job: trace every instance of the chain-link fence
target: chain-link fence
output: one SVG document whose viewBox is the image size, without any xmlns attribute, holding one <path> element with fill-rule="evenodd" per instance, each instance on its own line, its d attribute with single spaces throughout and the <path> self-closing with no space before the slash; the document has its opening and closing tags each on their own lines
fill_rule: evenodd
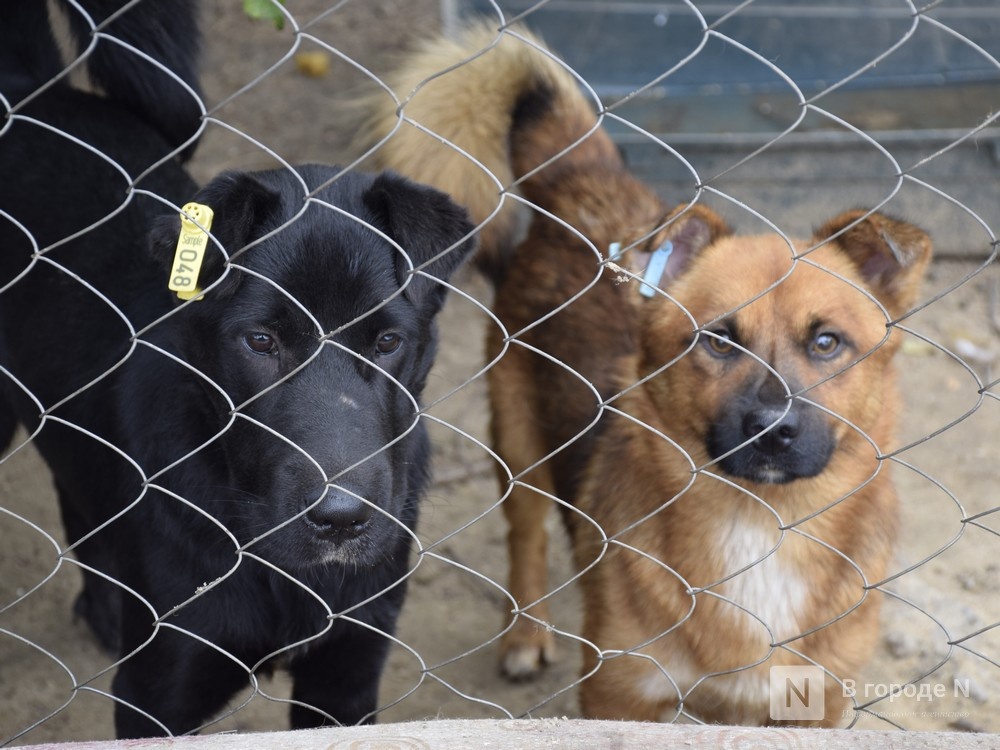
<svg viewBox="0 0 1000 750">
<path fill-rule="evenodd" d="M 421 124 L 419 102 L 432 88 L 393 91 L 389 74 L 399 53 L 443 27 L 455 31 L 473 13 L 536 29 L 579 78 L 584 100 L 603 104 L 602 126 L 620 150 L 629 171 L 658 199 L 650 225 L 627 227 L 619 257 L 595 228 L 585 194 L 572 194 L 574 220 L 547 194 L 529 206 L 536 190 L 528 179 L 508 188 L 504 201 L 529 239 L 521 261 L 551 248 L 534 231 L 580 239 L 588 265 L 584 285 L 610 289 L 634 307 L 610 308 L 596 304 L 586 325 L 560 334 L 557 315 L 548 327 L 518 320 L 510 300 L 555 287 L 573 274 L 515 276 L 505 298 L 477 270 L 462 268 L 446 284 L 453 287 L 437 321 L 441 331 L 418 419 L 427 431 L 434 475 L 421 506 L 405 576 L 409 586 L 394 636 L 359 604 L 332 603 L 323 575 L 296 572 L 303 540 L 241 525 L 261 502 L 243 476 L 231 480 L 224 509 L 208 503 L 188 516 L 181 539 L 163 530 L 164 544 L 188 544 L 188 536 L 223 546 L 231 565 L 185 589 L 188 581 L 168 570 L 141 576 L 164 553 L 145 549 L 158 535 L 142 533 L 142 548 L 130 551 L 126 579 L 179 586 L 168 598 L 181 607 L 141 609 L 162 635 L 199 643 L 198 603 L 263 569 L 273 591 L 249 588 L 237 608 L 225 611 L 252 624 L 218 632 L 269 633 L 262 646 L 228 640 L 205 647 L 214 655 L 193 670 L 177 662 L 147 662 L 156 668 L 132 679 L 168 685 L 184 694 L 161 700 L 172 705 L 212 701 L 220 675 L 234 673 L 233 696 L 204 730 L 250 730 L 287 727 L 290 702 L 317 703 L 291 685 L 288 670 L 334 695 L 363 693 L 346 662 L 323 661 L 326 630 L 350 623 L 389 649 L 374 713 L 379 723 L 426 718 L 496 718 L 602 715 L 593 699 L 581 710 L 581 687 L 618 664 L 637 675 L 680 633 L 688 645 L 660 666 L 642 689 L 660 695 L 675 690 L 660 718 L 681 723 L 713 718 L 697 697 L 732 676 L 714 672 L 767 676 L 784 655 L 805 652 L 807 667 L 824 630 L 840 628 L 829 614 L 817 626 L 814 642 L 797 636 L 813 626 L 796 620 L 793 603 L 836 601 L 838 575 L 851 579 L 850 611 L 856 601 L 880 599 L 879 625 L 851 632 L 825 652 L 832 660 L 869 645 L 830 695 L 850 693 L 841 723 L 858 728 L 997 731 L 996 355 L 1000 352 L 995 227 L 999 226 L 995 112 L 1000 102 L 1000 13 L 990 2 L 936 2 L 926 8 L 902 1 L 873 3 L 288 2 L 282 27 L 251 19 L 239 4 L 201 7 L 204 129 L 188 170 L 199 186 L 223 170 L 290 170 L 289 164 L 349 163 L 354 174 L 385 160 L 409 123 L 357 163 L 356 137 L 343 114 L 374 89 L 392 109 Z M 6 273 L 0 292 L 4 387 L 44 416 L 19 429 L 0 467 L 0 739 L 18 744 L 113 737 L 115 704 L 111 680 L 127 660 L 139 660 L 146 643 L 114 656 L 99 644 L 87 624 L 103 621 L 77 604 L 83 570 L 104 571 L 114 523 L 76 530 L 57 497 L 98 492 L 123 459 L 138 464 L 140 480 L 127 488 L 133 502 L 169 508 L 147 517 L 170 523 L 170 509 L 195 509 L 200 489 L 188 499 L 170 489 L 171 472 L 148 466 L 131 446 L 104 446 L 97 418 L 66 410 L 102 386 L 103 373 L 140 363 L 144 382 L 180 365 L 152 319 L 136 320 L 128 307 L 96 322 L 73 320 L 73 292 L 121 308 L 116 285 L 75 272 L 47 218 L 72 208 L 50 201 L 43 177 L 80 168 L 67 161 L 4 174 L 6 222 L 23 222 L 11 197 L 46 206 L 28 229 L 4 230 L 10 258 L 21 252 L 33 269 L 63 268 L 59 294 L 42 302 L 25 293 L 34 271 Z M 251 394 L 241 402 L 216 366 L 216 351 L 188 358 L 225 418 L 181 453 L 178 463 L 200 467 L 201 456 L 292 482 L 318 468 L 324 485 L 344 490 L 333 513 L 370 491 L 357 486 L 358 467 L 389 457 L 393 473 L 420 458 L 368 445 L 379 433 L 356 402 L 406 377 L 341 336 L 386 298 L 402 300 L 408 292 L 378 293 L 348 320 L 326 320 L 325 303 L 289 293 L 316 286 L 317 270 L 280 277 L 284 270 L 255 265 L 253 246 L 264 255 L 270 238 L 292 234 L 314 214 L 271 221 L 227 271 L 243 279 L 235 294 L 220 285 L 207 294 L 233 294 L 231 307 L 212 307 L 211 298 L 187 306 L 226 313 L 260 285 L 279 292 L 267 304 L 304 313 L 298 322 L 320 344 L 299 371 L 282 373 L 267 394 L 345 367 L 368 385 L 356 392 L 317 384 L 296 393 L 306 406 L 281 402 L 274 413 L 256 412 L 267 400 Z M 626 339 L 640 334 L 634 316 L 663 301 L 642 297 L 629 254 L 655 250 L 668 236 L 676 249 L 702 235 L 667 217 L 676 205 L 693 201 L 729 224 L 738 237 L 763 232 L 801 239 L 855 208 L 869 209 L 919 227 L 933 240 L 934 255 L 917 294 L 893 311 L 892 273 L 860 295 L 845 268 L 806 283 L 791 305 L 759 324 L 759 337 L 739 310 L 754 311 L 794 285 L 802 270 L 771 288 L 746 286 L 756 268 L 732 257 L 694 291 L 663 287 L 681 303 L 687 329 L 683 356 L 629 366 L 634 350 Z M 872 446 L 858 455 L 882 456 L 850 490 L 827 490 L 818 518 L 841 515 L 835 531 L 817 531 L 804 513 L 786 519 L 783 505 L 808 479 L 742 477 L 721 452 L 703 459 L 670 425 L 714 397 L 718 412 L 737 412 L 738 393 L 719 369 L 692 374 L 666 415 L 637 411 L 635 396 L 704 354 L 734 355 L 756 363 L 757 378 L 782 383 L 780 400 L 820 413 Z M 810 352 L 832 345 L 829 327 L 794 320 L 843 294 L 870 312 L 874 296 L 899 348 L 898 438 L 885 446 L 851 409 L 861 399 L 893 403 L 875 393 L 881 341 L 857 344 L 856 367 L 838 366 L 829 383 L 850 383 L 846 397 L 817 378 L 794 383 L 759 344 L 787 328 L 809 331 Z M 545 634 L 554 659 L 529 680 L 501 676 L 500 656 L 512 611 L 535 602 L 515 600 L 509 580 L 505 512 L 513 488 L 536 487 L 520 505 L 544 508 L 549 541 L 542 595 L 548 611 L 528 608 L 517 620 L 532 635 Z M 544 464 L 557 467 L 549 480 L 531 463 L 517 465 L 535 434 L 559 433 L 562 420 L 592 403 L 605 435 L 591 444 L 569 435 L 569 448 Z M 33 127 L 50 133 L 60 149 L 110 152 L 134 136 L 110 126 L 96 143 L 59 134 L 72 128 L 41 125 L 29 105 L 8 94 L 18 82 L 2 70 L 6 105 L 15 105 L 0 145 Z M 555 330 L 556 351 L 591 350 L 625 380 L 613 388 L 595 373 L 584 373 L 593 387 L 545 379 L 546 366 L 562 372 L 531 332 Z M 655 434 L 654 443 L 686 456 L 680 487 L 644 506 L 636 498 L 652 470 L 627 451 Z M 53 481 L 37 450 L 67 430 L 102 445 L 101 460 Z M 101 193 L 99 180 L 129 206 L 156 192 L 127 166 L 98 174 L 78 191 Z M 184 430 L 153 397 L 137 397 L 136 433 L 168 442 L 162 425 Z M 65 384 L 36 386 L 11 362 L 57 362 L 77 351 L 78 368 L 60 365 Z M 882 223 L 877 232 L 890 255 L 906 258 L 922 243 L 910 230 Z M 607 558 L 605 580 L 580 585 L 587 549 L 637 551 Z M 378 555 L 333 561 L 339 576 L 377 580 Z M 282 324 L 274 310 L 254 311 L 267 324 L 242 341 L 248 349 L 267 348 Z M 411 216 L 405 227 L 380 225 L 368 208 L 348 207 L 406 250 L 397 233 L 427 222 Z M 719 666 L 717 655 L 766 633 L 765 649 Z M 372 345 L 390 358 L 404 325 L 379 325 Z M 499 446 L 490 433 L 490 400 L 515 424 Z M 875 515 L 889 469 L 900 500 L 898 512 Z M 416 298 L 418 281 L 444 277 L 431 258 L 415 275 L 401 271 Z M 697 661 L 685 622 L 695 623 L 712 657 Z M 661 594 L 693 605 L 678 617 L 651 603 Z M 321 624 L 307 632 L 274 633 L 287 616 Z M 195 194 L 154 198 L 159 212 L 171 214 Z M 868 569 L 893 537 L 878 525 L 899 526 L 891 559 Z M 589 489 L 570 498 L 561 488 L 577 473 Z M 632 687 L 604 688 L 595 699 L 609 705 Z M 718 294 L 728 305 L 707 315 L 700 301 Z M 623 198 L 614 210 L 632 218 L 643 206 Z M 743 533 L 763 510 L 768 533 Z M 410 422 L 389 435 L 388 442 L 405 446 Z M 65 340 L 44 331 L 90 332 L 85 340 Z M 406 511 L 382 506 L 375 518 L 405 517 Z M 241 458 L 219 457 L 231 435 Z M 873 548 L 842 565 L 855 542 Z M 811 455 L 828 450 L 838 473 L 837 448 L 812 445 Z M 528 353 L 527 372 L 503 364 Z M 459 236 L 439 238 L 436 250 L 458 245 Z M 347 296 L 370 293 L 355 278 Z M 767 422 L 788 426 L 785 407 Z M 96 5 L 66 3 L 71 16 Z M 659 629 L 638 626 L 651 610 Z M 95 594 L 97 608 L 123 606 Z M 73 229 L 103 226 L 103 214 Z M 210 518 L 237 519 L 231 532 Z M 192 542 L 189 555 L 216 555 Z M 796 549 L 791 575 L 782 555 Z M 656 575 L 635 561 L 655 559 Z M 273 593 L 291 580 L 295 595 Z M 328 401 L 338 402 L 332 433 Z M 565 458 L 584 454 L 586 470 Z M 507 33 L 504 42 L 536 49 Z M 724 291 L 739 280 L 738 300 Z M 322 282 L 331 297 L 344 288 Z M 352 241 L 371 249 L 369 234 Z M 87 85 L 76 65 L 71 80 Z"/>
</svg>

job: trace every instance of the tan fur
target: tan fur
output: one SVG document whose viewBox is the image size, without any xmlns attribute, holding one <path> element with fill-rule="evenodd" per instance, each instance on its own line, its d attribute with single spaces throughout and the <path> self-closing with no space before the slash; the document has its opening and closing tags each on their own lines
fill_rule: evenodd
<svg viewBox="0 0 1000 750">
<path fill-rule="evenodd" d="M 457 42 L 433 41 L 404 64 L 389 85 L 403 98 L 423 80 L 488 48 L 477 60 L 437 77 L 408 100 L 404 114 L 465 149 L 508 189 L 515 180 L 523 196 L 539 207 L 498 283 L 494 312 L 504 328 L 490 326 L 487 354 L 501 359 L 488 371 L 494 445 L 514 478 L 500 470 L 511 557 L 510 591 L 520 607 L 502 641 L 502 665 L 510 676 L 530 676 L 555 654 L 547 597 L 545 516 L 553 505 L 563 508 L 585 592 L 584 675 L 580 696 L 585 716 L 655 720 L 682 709 L 704 720 L 755 724 L 768 722 L 767 668 L 775 664 L 802 664 L 798 650 L 840 677 L 852 677 L 870 655 L 877 629 L 878 593 L 865 589 L 885 576 L 897 527 L 897 502 L 886 465 L 877 458 L 892 442 L 897 397 L 891 359 L 898 342 L 886 324 L 911 306 L 931 249 L 923 231 L 878 214 L 839 214 L 793 250 L 779 236 L 735 237 L 718 216 L 698 204 L 669 211 L 653 191 L 630 176 L 573 78 L 547 54 L 505 32 L 495 47 L 496 32 L 479 24 Z M 729 475 L 708 457 L 708 428 L 738 395 L 766 375 L 769 367 L 800 387 L 791 397 L 816 403 L 837 445 L 820 474 L 782 484 L 760 484 Z M 488 219 L 501 202 L 501 188 L 472 161 L 405 124 L 375 153 L 380 164 L 445 189 L 467 205 L 477 223 Z M 663 295 L 647 301 L 606 258 L 611 242 L 629 249 L 619 264 L 641 275 L 653 250 L 669 237 L 675 247 Z M 505 252 L 517 232 L 513 216 L 502 213 L 485 224 L 482 238 L 487 267 Z M 849 354 L 822 362 L 808 353 L 817 320 L 850 338 Z M 736 323 L 750 353 L 724 361 L 711 356 L 706 344 L 721 323 Z M 518 120 L 518 104 L 541 85 L 553 93 L 546 107 Z M 396 126 L 395 106 L 382 103 L 371 127 L 376 140 Z M 826 725 L 838 723 L 843 703 L 837 683 L 829 679 Z"/>
<path fill-rule="evenodd" d="M 559 162 L 564 166 L 577 159 L 606 158 L 618 163 L 616 149 L 604 132 L 597 129 L 596 105 L 582 95 L 576 80 L 560 62 L 546 50 L 541 40 L 524 30 L 497 31 L 496 26 L 483 21 L 464 27 L 456 39 L 436 38 L 427 41 L 381 78 L 394 95 L 380 89 L 362 98 L 356 107 L 362 113 L 354 150 L 364 152 L 378 145 L 370 166 L 392 169 L 449 193 L 468 208 L 475 224 L 486 222 L 479 234 L 481 246 L 475 261 L 490 273 L 506 264 L 504 259 L 528 220 L 528 210 L 508 193 L 521 193 L 514 181 L 582 139 L 586 141 Z M 512 116 L 523 94 L 544 86 L 554 96 L 549 127 L 537 128 L 511 146 Z"/>
</svg>

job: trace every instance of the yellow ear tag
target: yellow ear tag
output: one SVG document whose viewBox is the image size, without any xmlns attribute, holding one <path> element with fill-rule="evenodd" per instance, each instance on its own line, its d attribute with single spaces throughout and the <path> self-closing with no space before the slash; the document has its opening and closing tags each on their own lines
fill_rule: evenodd
<svg viewBox="0 0 1000 750">
<path fill-rule="evenodd" d="M 197 283 L 202 263 L 209 240 L 209 232 L 214 215 L 213 210 L 205 205 L 191 202 L 183 206 L 181 216 L 181 227 L 171 273 L 168 289 L 176 293 L 179 299 L 188 300 L 200 294 L 201 290 Z"/>
</svg>

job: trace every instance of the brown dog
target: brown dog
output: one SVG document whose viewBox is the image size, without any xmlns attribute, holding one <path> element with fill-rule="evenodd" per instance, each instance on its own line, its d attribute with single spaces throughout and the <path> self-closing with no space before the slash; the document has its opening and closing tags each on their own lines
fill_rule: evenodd
<svg viewBox="0 0 1000 750">
<path fill-rule="evenodd" d="M 891 324 L 912 307 L 931 246 L 923 231 L 876 213 L 846 212 L 824 224 L 809 241 L 789 242 L 779 236 L 734 236 L 719 217 L 700 204 L 669 211 L 651 190 L 631 177 L 572 76 L 525 32 L 498 34 L 481 25 L 468 28 L 459 42 L 434 41 L 406 61 L 388 84 L 404 95 L 435 73 L 453 68 L 418 90 L 402 109 L 407 121 L 374 153 L 377 162 L 454 193 L 485 226 L 481 262 L 498 285 L 494 312 L 504 327 L 490 330 L 489 354 L 499 358 L 489 374 L 495 448 L 503 460 L 504 509 L 510 524 L 510 590 L 519 605 L 502 645 L 504 671 L 513 676 L 530 675 L 554 655 L 547 600 L 545 515 L 554 503 L 564 509 L 585 594 L 583 712 L 589 717 L 655 720 L 683 711 L 706 721 L 761 724 L 769 722 L 769 667 L 816 664 L 827 670 L 825 711 L 817 724 L 838 724 L 845 704 L 839 679 L 853 678 L 869 657 L 877 631 L 877 584 L 885 575 L 896 532 L 897 500 L 881 457 L 891 444 L 897 399 L 891 360 L 900 339 Z M 513 185 L 538 209 L 508 264 L 502 260 L 519 224 L 508 190 Z M 398 120 L 391 99 L 369 100 L 371 145 L 392 131 Z M 426 128 L 465 152 L 426 134 Z"/>
</svg>

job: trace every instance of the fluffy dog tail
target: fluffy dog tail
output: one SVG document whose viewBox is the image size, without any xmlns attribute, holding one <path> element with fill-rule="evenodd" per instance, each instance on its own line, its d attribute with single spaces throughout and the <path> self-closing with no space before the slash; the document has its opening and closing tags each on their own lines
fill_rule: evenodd
<svg viewBox="0 0 1000 750">
<path fill-rule="evenodd" d="M 532 203 L 566 169 L 594 160 L 621 163 L 616 147 L 599 125 L 595 102 L 588 99 L 573 74 L 533 35 L 521 29 L 499 31 L 482 21 L 465 26 L 455 38 L 435 37 L 402 59 L 382 80 L 403 102 L 401 112 L 395 100 L 381 90 L 368 96 L 359 104 L 364 115 L 356 146 L 365 151 L 378 146 L 372 157 L 379 169 L 392 169 L 448 193 L 467 207 L 475 224 L 483 224 L 475 264 L 496 283 L 503 277 L 507 258 L 523 231 L 529 213 L 512 194 L 520 194 Z"/>
<path fill-rule="evenodd" d="M 146 0 L 122 12 L 127 0 L 79 0 L 79 8 L 64 2 L 70 31 L 79 54 L 84 55 L 92 83 L 114 101 L 142 118 L 161 133 L 174 148 L 186 144 L 183 157 L 190 157 L 196 143 L 189 143 L 201 125 L 201 93 L 197 70 L 200 45 L 196 0 Z M 65 66 L 59 46 L 53 33 L 46 0 L 3 0 L 3 17 L 0 23 L 0 93 L 10 107 L 61 74 Z"/>
</svg>

